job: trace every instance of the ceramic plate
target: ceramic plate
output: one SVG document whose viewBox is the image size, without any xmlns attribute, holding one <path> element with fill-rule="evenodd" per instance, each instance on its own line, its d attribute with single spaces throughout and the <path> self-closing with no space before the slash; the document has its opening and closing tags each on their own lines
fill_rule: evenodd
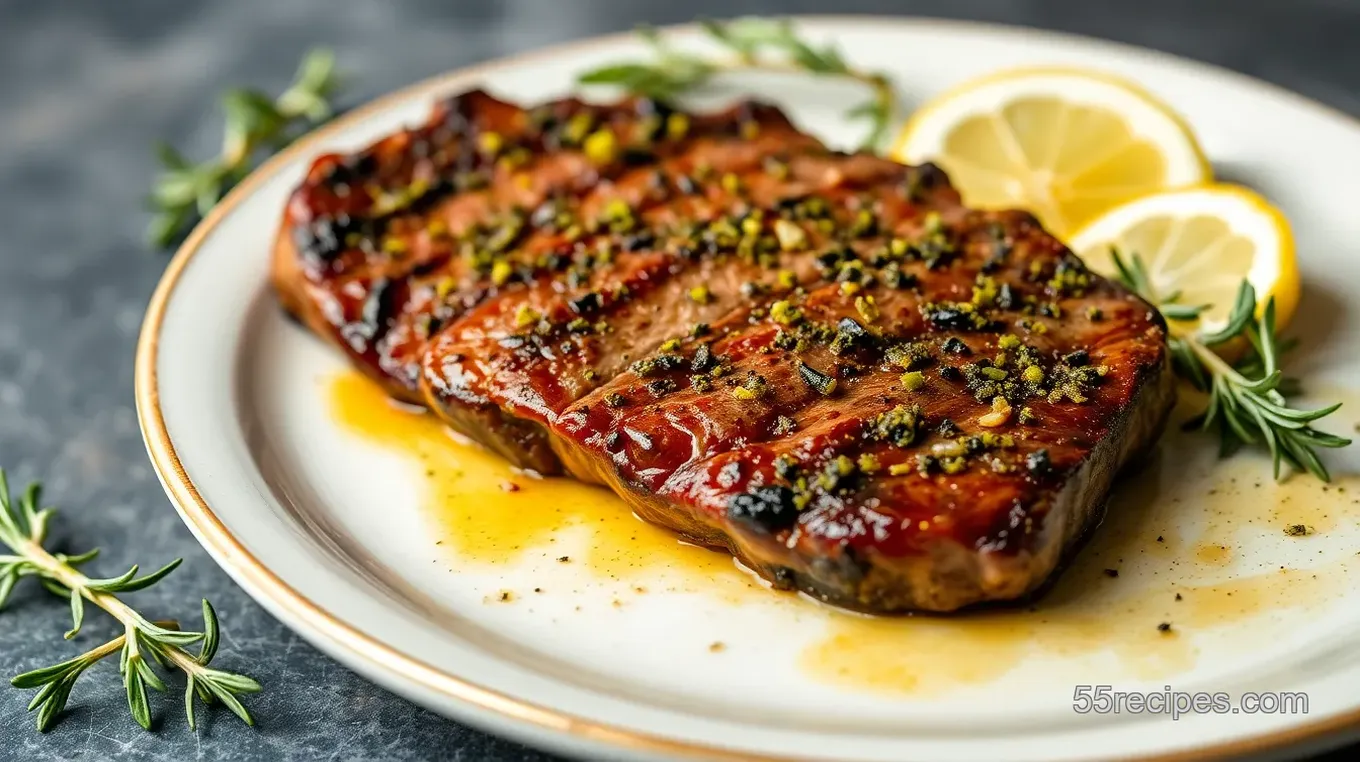
<svg viewBox="0 0 1360 762">
<path fill-rule="evenodd" d="M 136 400 L 151 456 L 184 521 L 223 567 L 266 608 L 320 648 L 385 687 L 451 717 L 540 746 L 591 757 L 860 760 L 1203 758 L 1331 741 L 1360 719 L 1360 589 L 1352 583 L 1360 531 L 1360 447 L 1332 455 L 1333 487 L 1300 477 L 1275 486 L 1263 458 L 1247 454 L 1221 464 L 1206 440 L 1171 430 L 1147 463 L 1117 487 L 1106 524 L 1051 593 L 1032 607 L 962 617 L 880 620 L 846 615 L 762 586 L 722 555 L 682 545 L 631 517 L 613 498 L 593 488 L 535 478 L 446 435 L 416 413 L 387 404 L 331 350 L 282 316 L 266 281 L 270 249 L 286 196 L 317 153 L 357 148 L 423 117 L 435 98 L 477 85 L 525 103 L 567 94 L 577 71 L 646 51 L 629 35 L 574 44 L 450 74 L 409 88 L 342 117 L 270 161 L 225 200 L 179 251 L 152 301 L 139 347 Z M 1306 294 L 1293 328 L 1305 341 L 1288 361 L 1316 398 L 1351 401 L 1323 427 L 1349 433 L 1357 423 L 1359 310 L 1349 296 L 1360 292 L 1360 125 L 1337 112 L 1242 76 L 1155 53 L 1047 33 L 932 21 L 879 18 L 808 18 L 799 23 L 809 38 L 835 40 L 857 65 L 891 73 L 910 106 L 966 78 L 1014 65 L 1077 65 L 1124 75 L 1166 99 L 1193 124 L 1220 176 L 1256 187 L 1286 210 L 1296 229 Z M 841 146 L 858 136 L 839 116 L 861 93 L 825 82 L 738 76 L 699 106 L 754 92 L 783 104 L 800 124 Z M 1154 711 L 1164 701 L 1137 694 L 1170 695 L 1172 705 L 1221 692 L 1222 711 Z M 678 43 L 701 44 L 694 28 L 677 28 Z"/>
</svg>

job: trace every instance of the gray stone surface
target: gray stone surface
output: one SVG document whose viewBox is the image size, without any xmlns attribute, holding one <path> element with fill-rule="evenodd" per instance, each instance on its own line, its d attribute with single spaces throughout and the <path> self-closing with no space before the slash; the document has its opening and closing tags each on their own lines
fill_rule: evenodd
<svg viewBox="0 0 1360 762">
<path fill-rule="evenodd" d="M 137 428 L 132 399 L 133 347 L 145 304 L 167 258 L 142 246 L 142 199 L 154 169 L 148 150 L 153 139 L 166 138 L 197 157 L 214 150 L 221 129 L 214 94 L 239 82 L 275 89 L 285 84 L 300 53 L 310 45 L 333 45 L 353 77 L 354 103 L 436 72 L 558 41 L 629 28 L 638 22 L 675 23 L 697 13 L 849 12 L 919 14 L 982 19 L 1073 31 L 1131 42 L 1229 66 L 1360 114 L 1360 3 L 1343 0 L 1026 0 L 446 0 L 118 0 L 0 0 L 0 461 L 18 482 L 41 477 L 63 510 L 55 536 L 73 550 L 101 544 L 107 552 L 102 571 L 133 562 L 156 564 L 183 555 L 184 568 L 136 601 L 151 615 L 193 615 L 200 594 L 214 600 L 226 625 L 220 663 L 258 675 L 269 689 L 250 703 L 261 725 L 250 731 L 219 711 L 193 733 L 184 728 L 176 699 L 157 702 L 157 731 L 146 734 L 128 721 L 113 665 L 102 665 L 80 683 L 67 720 L 46 738 L 33 732 L 22 692 L 0 689 L 0 758 L 33 760 L 100 759 L 374 759 L 541 760 L 549 758 L 436 717 L 362 680 L 305 644 L 258 607 L 214 565 L 175 516 L 148 465 Z M 78 648 L 59 639 L 67 621 L 64 606 L 26 586 L 0 618 L 0 673 L 11 674 L 67 658 Z M 82 645 L 109 633 L 108 622 L 93 612 Z"/>
</svg>

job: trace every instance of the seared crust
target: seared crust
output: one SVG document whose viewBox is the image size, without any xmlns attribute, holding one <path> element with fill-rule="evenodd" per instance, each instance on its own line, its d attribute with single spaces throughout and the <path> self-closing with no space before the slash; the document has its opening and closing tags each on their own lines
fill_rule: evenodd
<svg viewBox="0 0 1360 762">
<path fill-rule="evenodd" d="M 570 99 L 527 111 L 474 91 L 441 105 L 425 126 L 392 136 L 356 156 L 322 156 L 291 200 L 274 257 L 274 282 L 283 305 L 399 398 L 431 406 L 453 427 L 523 467 L 608 484 L 643 518 L 732 553 L 779 586 L 805 590 L 835 604 L 867 611 L 953 610 L 976 602 L 1017 599 L 1038 589 L 1096 522 L 1115 472 L 1155 440 L 1175 399 L 1161 317 L 1138 297 L 1092 274 L 1027 213 L 969 211 L 939 170 L 830 151 L 766 105 L 746 104 L 713 115 L 686 115 L 646 100 L 594 107 Z"/>
</svg>

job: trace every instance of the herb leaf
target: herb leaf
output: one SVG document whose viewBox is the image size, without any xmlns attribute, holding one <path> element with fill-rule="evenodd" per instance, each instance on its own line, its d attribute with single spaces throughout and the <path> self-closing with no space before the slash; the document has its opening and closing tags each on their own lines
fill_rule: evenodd
<svg viewBox="0 0 1360 762">
<path fill-rule="evenodd" d="M 891 83 L 885 74 L 859 70 L 848 65 L 834 45 L 815 46 L 800 38 L 790 21 L 759 18 L 744 18 L 731 21 L 700 20 L 700 25 L 709 38 L 728 53 L 726 57 L 710 58 L 672 48 L 653 29 L 638 30 L 652 48 L 655 60 L 618 62 L 582 73 L 577 80 L 583 85 L 616 85 L 633 94 L 668 100 L 698 89 L 718 74 L 745 69 L 846 78 L 867 85 L 872 93 L 871 98 L 847 111 L 847 119 L 868 121 L 871 129 L 860 145 L 863 150 L 873 150 L 882 145 L 897 108 L 897 98 Z"/>
<path fill-rule="evenodd" d="M 226 120 L 221 155 L 197 164 L 187 159 L 169 144 L 159 143 L 154 148 L 163 169 L 151 189 L 150 204 L 154 214 L 148 229 L 148 239 L 157 248 L 167 247 L 213 208 L 226 192 L 246 175 L 259 155 L 276 151 L 300 135 L 306 128 L 328 119 L 333 113 L 332 99 L 339 89 L 341 81 L 335 71 L 333 54 L 324 50 L 313 50 L 304 57 L 293 84 L 276 98 L 248 89 L 233 89 L 223 96 L 222 105 Z"/>
<path fill-rule="evenodd" d="M 1331 475 L 1316 454 L 1316 449 L 1346 447 L 1351 440 L 1316 430 L 1310 425 L 1340 408 L 1340 402 L 1317 410 L 1301 410 L 1290 407 L 1285 396 L 1297 390 L 1295 382 L 1285 377 L 1279 367 L 1279 356 L 1294 345 L 1278 336 L 1274 300 L 1268 300 L 1258 319 L 1255 288 L 1243 281 L 1226 324 L 1221 329 L 1207 333 L 1172 325 L 1168 342 L 1176 372 L 1193 386 L 1209 395 L 1205 411 L 1185 425 L 1207 431 L 1217 428 L 1222 456 L 1231 456 L 1247 444 L 1264 444 L 1272 458 L 1274 476 L 1280 479 L 1282 463 L 1297 471 L 1306 471 L 1327 482 Z M 1117 251 L 1111 251 L 1120 282 L 1153 304 L 1168 318 L 1183 320 L 1196 318 L 1206 307 L 1187 307 L 1176 302 L 1177 294 L 1160 296 L 1153 287 L 1142 260 L 1135 254 L 1127 259 Z M 1244 357 L 1231 365 L 1212 349 L 1237 339 L 1248 345 Z"/>
<path fill-rule="evenodd" d="M 15 688 L 38 690 L 29 705 L 29 711 L 37 710 L 37 728 L 42 733 L 54 727 L 65 707 L 74 684 L 88 668 L 117 652 L 130 714 L 141 727 L 149 729 L 153 723 L 147 689 L 163 692 L 168 689 L 156 667 L 177 669 L 187 675 L 186 714 L 191 728 L 194 724 L 193 697 L 213 697 L 251 725 L 254 721 L 236 696 L 261 691 L 261 687 L 254 679 L 207 666 L 215 656 L 219 640 L 218 619 L 209 602 L 203 601 L 204 631 L 184 632 L 174 621 L 150 622 L 116 596 L 145 589 L 167 577 L 180 563 L 179 559 L 146 576 L 138 577 L 136 565 L 120 576 L 97 580 L 83 575 L 76 567 L 95 558 L 96 550 L 74 555 L 50 552 L 42 546 L 53 510 L 39 507 L 40 492 L 35 484 L 17 501 L 12 500 L 4 471 L 0 468 L 0 548 L 8 549 L 13 555 L 0 555 L 0 605 L 21 578 L 33 575 L 46 589 L 69 599 L 73 626 L 64 636 L 70 640 L 80 633 L 88 602 L 106 611 L 123 626 L 123 635 L 64 662 L 18 675 L 10 681 Z M 201 641 L 199 656 L 191 655 L 185 648 Z"/>
</svg>

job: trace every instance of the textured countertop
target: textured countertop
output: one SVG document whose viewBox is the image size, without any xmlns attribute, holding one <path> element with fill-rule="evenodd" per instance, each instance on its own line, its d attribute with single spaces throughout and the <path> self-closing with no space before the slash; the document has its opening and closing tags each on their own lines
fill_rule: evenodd
<svg viewBox="0 0 1360 762">
<path fill-rule="evenodd" d="M 691 14 L 892 13 L 979 19 L 1078 32 L 1156 48 L 1253 74 L 1360 116 L 1360 3 L 1341 0 L 795 0 L 361 0 L 55 0 L 0 2 L 0 460 L 17 483 L 40 477 L 62 510 L 54 535 L 70 549 L 104 546 L 104 572 L 135 561 L 152 566 L 183 555 L 183 569 L 136 600 L 145 612 L 196 618 L 198 595 L 213 600 L 225 625 L 220 665 L 245 670 L 269 684 L 250 704 L 261 724 L 252 731 L 219 711 L 190 733 L 176 698 L 154 699 L 164 721 L 150 734 L 130 723 L 113 663 L 99 666 L 77 686 L 65 722 L 49 736 L 37 735 L 24 711 L 28 694 L 0 687 L 0 758 L 33 760 L 104 759 L 371 759 L 544 760 L 549 758 L 434 716 L 361 679 L 306 644 L 257 606 L 219 570 L 177 518 L 147 462 L 133 409 L 133 352 L 145 305 L 168 257 L 143 247 L 143 197 L 155 169 L 149 151 L 153 139 L 165 138 L 195 157 L 214 152 L 221 135 L 215 95 L 227 86 L 247 83 L 276 91 L 287 82 L 302 51 L 313 45 L 331 45 L 352 77 L 350 105 L 441 71 L 565 40 L 630 28 L 639 22 L 668 23 L 687 20 Z M 0 617 L 0 673 L 10 675 L 71 657 L 78 647 L 60 640 L 68 621 L 66 607 L 26 585 Z M 92 611 L 81 644 L 109 633 L 108 620 Z"/>
</svg>

